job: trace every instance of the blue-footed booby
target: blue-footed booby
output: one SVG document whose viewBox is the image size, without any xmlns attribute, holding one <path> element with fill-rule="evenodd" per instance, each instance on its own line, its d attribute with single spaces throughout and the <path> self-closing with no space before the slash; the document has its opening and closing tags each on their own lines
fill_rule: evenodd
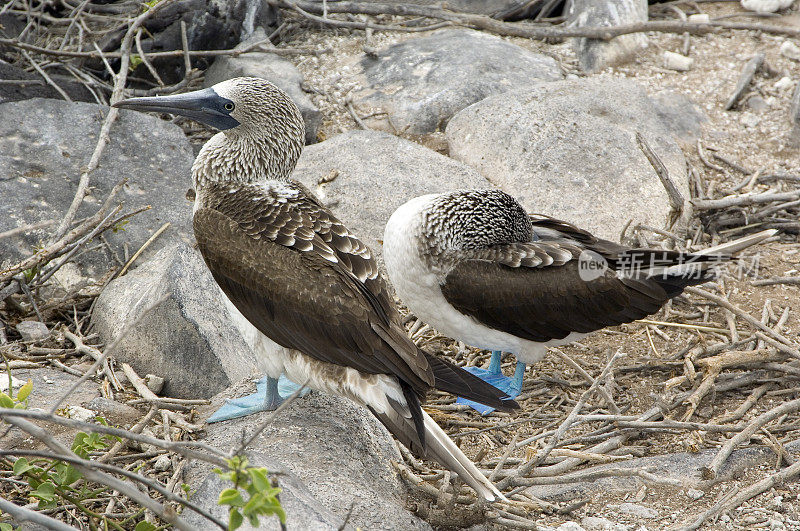
<svg viewBox="0 0 800 531">
<path fill-rule="evenodd" d="M 469 367 L 472 372 L 514 398 L 520 394 L 525 368 L 543 358 L 548 347 L 567 344 L 605 327 L 635 321 L 658 311 L 668 300 L 680 294 L 685 287 L 715 279 L 715 264 L 728 259 L 728 255 L 776 234 L 770 230 L 695 254 L 649 249 L 633 249 L 597 237 L 564 221 L 529 213 L 510 195 L 498 190 L 465 190 L 416 197 L 397 209 L 386 224 L 383 245 L 384 258 L 388 275 L 400 298 L 415 315 L 441 333 L 472 346 L 493 351 L 488 369 Z M 500 371 L 501 352 L 513 353 L 518 359 L 513 380 Z M 487 414 L 493 408 L 468 402 L 479 411 Z"/>
<path fill-rule="evenodd" d="M 216 282 L 257 334 L 256 350 L 268 379 L 257 395 L 243 405 L 248 412 L 273 408 L 278 404 L 277 380 L 281 375 L 319 391 L 342 396 L 370 409 L 399 440 L 416 453 L 433 458 L 457 474 L 487 501 L 503 496 L 420 407 L 428 391 L 438 389 L 503 409 L 518 407 L 513 400 L 468 372 L 419 349 L 408 336 L 371 251 L 309 191 L 290 177 L 304 144 L 304 122 L 297 107 L 286 94 L 267 81 L 256 78 L 234 78 L 204 90 L 174 96 L 127 99 L 115 104 L 119 107 L 183 115 L 221 130 L 201 148 L 191 171 L 196 192 L 193 225 L 198 247 Z"/>
</svg>

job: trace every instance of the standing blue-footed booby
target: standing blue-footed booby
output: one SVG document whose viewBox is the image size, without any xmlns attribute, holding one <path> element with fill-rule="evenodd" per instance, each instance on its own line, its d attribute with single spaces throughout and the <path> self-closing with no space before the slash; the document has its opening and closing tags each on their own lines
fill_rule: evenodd
<svg viewBox="0 0 800 531">
<path fill-rule="evenodd" d="M 303 186 L 289 178 L 303 147 L 304 125 L 298 109 L 285 93 L 261 78 L 235 78 L 201 91 L 174 96 L 130 99 L 116 103 L 120 107 L 184 115 L 222 130 L 204 145 L 191 169 L 196 193 L 193 224 L 199 249 L 215 280 L 239 312 L 257 330 L 257 354 L 268 378 L 258 400 L 246 400 L 245 410 L 271 409 L 278 403 L 277 380 L 282 373 L 295 382 L 305 382 L 309 388 L 342 396 L 370 409 L 401 442 L 419 454 L 433 458 L 456 473 L 486 500 L 502 499 L 502 495 L 421 408 L 427 391 L 438 389 L 504 409 L 519 407 L 500 391 L 458 367 L 430 355 L 416 347 L 406 333 L 370 250 Z"/>
<path fill-rule="evenodd" d="M 547 347 L 567 344 L 604 327 L 630 322 L 658 311 L 669 299 L 680 294 L 686 286 L 702 283 L 715 278 L 714 264 L 727 259 L 726 255 L 754 244 L 776 233 L 768 231 L 692 255 L 660 250 L 633 249 L 598 238 L 566 222 L 540 215 L 529 215 L 513 197 L 499 190 L 467 190 L 416 197 L 398 208 L 390 218 L 384 231 L 383 252 L 388 275 L 400 298 L 414 314 L 441 333 L 472 346 L 493 351 L 489 369 L 467 368 L 472 372 L 514 398 L 520 393 L 526 364 L 536 363 L 545 355 Z M 500 356 L 502 351 L 513 353 L 518 359 L 513 380 L 500 372 Z M 484 405 L 469 403 L 483 414 L 492 411 Z"/>
</svg>

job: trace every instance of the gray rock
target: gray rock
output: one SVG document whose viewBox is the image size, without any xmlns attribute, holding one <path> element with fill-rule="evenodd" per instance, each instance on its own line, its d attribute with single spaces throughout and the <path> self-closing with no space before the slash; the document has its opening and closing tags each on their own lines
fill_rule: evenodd
<svg viewBox="0 0 800 531">
<path fill-rule="evenodd" d="M 614 26 L 648 21 L 648 0 L 608 0 L 601 2 L 594 0 L 572 0 L 568 15 L 567 24 L 574 27 L 591 27 Z M 580 38 L 573 39 L 573 46 L 578 56 L 580 68 L 586 72 L 595 72 L 612 65 L 627 61 L 648 44 L 647 36 L 641 32 L 617 37 L 608 41 L 594 39 Z"/>
<path fill-rule="evenodd" d="M 317 142 L 317 133 L 322 120 L 322 114 L 302 89 L 303 79 L 302 75 L 292 62 L 272 53 L 262 52 L 250 52 L 237 57 L 229 56 L 222 56 L 217 58 L 205 74 L 204 86 L 209 87 L 219 82 L 236 77 L 245 76 L 258 77 L 268 80 L 287 93 L 298 107 L 304 119 L 306 131 L 306 144 Z M 240 44 L 237 48 L 243 48 L 266 38 L 263 29 L 258 28 L 252 37 Z"/>
<path fill-rule="evenodd" d="M 620 504 L 619 509 L 621 513 L 639 518 L 652 519 L 656 518 L 660 515 L 657 510 L 637 504 L 627 502 Z"/>
<path fill-rule="evenodd" d="M 417 144 L 383 132 L 358 130 L 347 132 L 305 149 L 292 176 L 300 181 L 329 206 L 338 217 L 375 252 L 379 254 L 384 226 L 396 208 L 416 196 L 464 188 L 486 188 L 492 186 L 487 180 L 467 166 Z M 319 184 L 320 179 L 329 178 L 334 171 L 339 173 L 332 182 Z"/>
<path fill-rule="evenodd" d="M 143 416 L 143 413 L 131 406 L 112 400 L 102 397 L 97 397 L 89 402 L 86 407 L 98 413 L 98 415 L 103 416 L 111 425 L 127 427 L 133 424 Z"/>
<path fill-rule="evenodd" d="M 283 490 L 280 501 L 286 509 L 289 529 L 338 529 L 352 505 L 349 527 L 365 529 L 431 529 L 428 525 L 405 510 L 407 490 L 391 463 L 401 458 L 396 446 L 388 432 L 369 411 L 343 398 L 313 392 L 307 396 L 296 400 L 265 428 L 249 448 L 248 455 L 251 464 L 283 473 L 275 476 Z M 251 433 L 264 422 L 267 412 L 207 426 L 204 442 L 227 452 L 240 440 L 240 434 Z M 203 483 L 193 498 L 214 513 L 224 516 L 215 506 L 222 484 L 218 479 L 208 474 L 208 467 L 199 465 L 188 471 L 187 481 L 194 485 L 203 477 Z M 253 385 L 247 381 L 212 399 L 212 404 L 200 410 L 201 418 L 205 417 L 227 398 L 252 392 Z M 278 529 L 275 518 L 265 528 Z"/>
<path fill-rule="evenodd" d="M 625 531 L 628 529 L 624 525 L 613 522 L 607 518 L 591 516 L 587 516 L 581 519 L 581 526 L 587 531 Z"/>
<path fill-rule="evenodd" d="M 38 97 L 62 99 L 61 95 L 51 86 L 45 83 L 42 77 L 34 73 L 29 72 L 0 60 L 0 80 L 31 80 L 31 84 L 6 84 L 0 83 L 0 103 L 29 99 Z M 50 76 L 67 94 L 74 101 L 95 102 L 92 94 L 79 82 L 51 72 Z M 0 18 L 0 27 L 4 24 L 2 16 Z"/>
<path fill-rule="evenodd" d="M 451 156 L 475 167 L 490 181 L 518 198 L 529 211 L 551 215 L 580 225 L 602 237 L 617 240 L 628 219 L 658 227 L 664 226 L 670 209 L 667 196 L 657 175 L 637 145 L 635 134 L 640 131 L 663 161 L 676 185 L 688 197 L 688 188 L 684 157 L 641 86 L 628 80 L 587 78 L 542 84 L 489 98 L 464 110 L 452 119 L 446 130 Z"/>
<path fill-rule="evenodd" d="M 45 339 L 49 336 L 50 332 L 44 323 L 37 321 L 22 321 L 16 325 L 16 329 L 24 341 L 36 341 Z"/>
<path fill-rule="evenodd" d="M 277 7 L 264 0 L 178 0 L 161 10 L 145 22 L 142 46 L 144 52 L 182 49 L 181 21 L 186 24 L 188 45 L 191 50 L 227 49 L 234 47 L 252 35 L 258 27 L 275 28 L 280 24 L 280 15 Z M 182 56 L 163 58 L 154 58 L 152 62 L 165 82 L 177 82 L 184 77 L 184 60 Z M 99 44 L 104 51 L 118 50 L 126 28 L 106 34 Z M 195 68 L 206 69 L 210 61 L 206 58 L 196 57 L 191 60 Z M 151 77 L 143 64 L 133 72 L 147 78 Z M 89 60 L 88 65 L 103 68 L 102 62 Z"/>
<path fill-rule="evenodd" d="M 141 375 L 152 373 L 165 377 L 163 395 L 190 398 L 208 398 L 229 387 L 231 383 L 257 373 L 253 353 L 226 311 L 227 299 L 215 282 L 198 252 L 187 245 L 179 243 L 161 250 L 150 260 L 110 283 L 97 299 L 91 322 L 106 345 L 157 300 L 168 293 L 168 298 L 143 319 L 121 342 L 114 355 L 118 360 L 128 363 Z"/>
<path fill-rule="evenodd" d="M 701 498 L 705 495 L 704 491 L 697 489 L 691 488 L 686 491 L 686 493 L 689 498 L 693 500 L 697 500 Z"/>
<path fill-rule="evenodd" d="M 365 120 L 370 127 L 396 133 L 420 135 L 443 129 L 451 117 L 462 109 L 491 95 L 517 88 L 526 87 L 536 81 L 555 81 L 563 77 L 555 59 L 529 51 L 491 35 L 467 29 L 449 29 L 437 31 L 427 36 L 407 40 L 378 52 L 377 57 L 366 56 L 361 62 L 364 89 L 354 95 L 355 105 L 362 114 L 380 111 L 386 112 Z"/>
<path fill-rule="evenodd" d="M 37 98 L 30 100 L 0 104 L 0 192 L 4 205 L 4 215 L 0 217 L 0 232 L 21 226 L 51 219 L 60 220 L 69 207 L 78 185 L 81 170 L 90 160 L 107 108 L 98 105 Z M 112 128 L 109 142 L 103 153 L 100 165 L 90 176 L 90 191 L 79 210 L 76 219 L 92 215 L 99 207 L 113 186 L 125 176 L 129 182 L 116 198 L 130 211 L 151 204 L 151 209 L 134 217 L 117 232 L 109 231 L 105 235 L 115 253 L 122 257 L 124 244 L 134 251 L 167 221 L 173 225 L 149 247 L 140 259 L 145 259 L 171 240 L 182 239 L 191 242 L 191 206 L 184 197 L 190 185 L 190 170 L 193 160 L 192 149 L 180 128 L 153 116 L 131 111 L 121 111 L 119 118 Z M 48 239 L 50 232 L 44 229 L 0 241 L 0 262 L 16 261 L 31 254 L 35 247 Z M 103 248 L 82 254 L 77 261 L 86 275 L 97 278 L 118 262 Z"/>
<path fill-rule="evenodd" d="M 665 91 L 651 96 L 657 114 L 664 124 L 672 133 L 676 140 L 693 146 L 702 131 L 702 127 L 709 119 L 700 107 L 684 95 L 671 91 Z"/>
</svg>

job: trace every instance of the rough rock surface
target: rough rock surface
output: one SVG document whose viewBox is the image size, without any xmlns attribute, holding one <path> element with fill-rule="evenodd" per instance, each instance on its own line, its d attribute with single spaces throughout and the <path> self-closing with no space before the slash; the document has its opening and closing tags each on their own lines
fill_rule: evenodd
<svg viewBox="0 0 800 531">
<path fill-rule="evenodd" d="M 665 91 L 651 96 L 657 114 L 679 142 L 693 146 L 702 131 L 702 125 L 708 121 L 708 117 L 698 105 L 682 94 L 671 91 Z"/>
<path fill-rule="evenodd" d="M 443 129 L 451 117 L 463 108 L 493 94 L 527 86 L 536 81 L 555 81 L 563 77 L 555 60 L 550 57 L 532 52 L 493 36 L 467 29 L 449 29 L 437 31 L 425 37 L 413 38 L 379 51 L 377 57 L 365 56 L 360 63 L 364 78 L 364 89 L 354 95 L 354 105 L 362 115 L 382 111 L 388 114 L 380 114 L 366 120 L 370 127 L 392 132 L 420 135 Z"/>
<path fill-rule="evenodd" d="M 144 23 L 145 35 L 142 39 L 142 47 L 144 52 L 182 49 L 180 22 L 185 22 L 189 50 L 227 49 L 232 48 L 251 36 L 258 27 L 278 27 L 280 16 L 276 7 L 272 6 L 265 0 L 179 0 L 163 9 Z M 152 61 L 165 82 L 176 82 L 184 77 L 184 57 L 170 57 L 168 58 L 156 58 Z M 100 43 L 102 49 L 108 51 L 117 50 L 124 35 L 125 27 L 118 31 L 109 33 Z M 193 66 L 205 69 L 208 64 L 207 58 L 192 58 Z M 134 73 L 150 78 L 144 65 L 140 65 Z M 102 70 L 102 62 L 97 64 Z"/>
<path fill-rule="evenodd" d="M 607 0 L 600 2 L 596 0 L 572 0 L 567 22 L 572 27 L 591 27 L 614 26 L 648 21 L 648 0 Z M 580 68 L 586 72 L 596 72 L 608 66 L 620 63 L 629 59 L 648 44 L 647 36 L 641 33 L 619 36 L 609 41 L 584 38 L 573 38 L 574 48 L 578 57 Z"/>
<path fill-rule="evenodd" d="M 160 250 L 153 258 L 127 274 L 109 283 L 97 300 L 93 315 L 93 326 L 107 345 L 130 323 L 137 319 L 147 308 L 168 293 L 168 298 L 143 319 L 121 342 L 114 355 L 116 359 L 130 364 L 140 376 L 151 373 L 165 378 L 163 395 L 187 398 L 209 398 L 243 378 L 257 374 L 257 368 L 252 351 L 231 319 L 226 307 L 226 299 L 209 272 L 198 251 L 185 244 L 178 243 Z"/>
<path fill-rule="evenodd" d="M 251 52 L 237 57 L 229 56 L 219 56 L 205 73 L 204 86 L 209 87 L 219 82 L 236 77 L 245 76 L 259 77 L 268 80 L 288 94 L 300 110 L 304 119 L 306 132 L 306 144 L 317 142 L 317 132 L 322 120 L 322 114 L 302 89 L 303 76 L 297 69 L 292 62 L 278 55 L 264 52 Z M 258 28 L 251 38 L 241 43 L 237 48 L 242 48 L 267 38 L 262 28 Z"/>
<path fill-rule="evenodd" d="M 292 177 L 301 182 L 323 201 L 342 221 L 374 251 L 379 255 L 384 226 L 395 209 L 415 196 L 465 188 L 486 188 L 492 185 L 474 170 L 465 165 L 417 144 L 386 133 L 374 131 L 350 131 L 306 148 L 303 152 Z M 333 175 L 337 175 L 332 181 L 320 184 L 320 180 L 330 179 Z"/>
<path fill-rule="evenodd" d="M 45 83 L 41 76 L 6 63 L 0 60 L 0 80 L 31 80 L 31 84 L 8 84 L 0 83 L 0 103 L 23 100 L 38 97 L 62 99 L 61 95 L 51 86 Z M 74 101 L 95 102 L 92 94 L 79 82 L 51 73 L 51 77 L 67 94 Z M 0 18 L 0 27 L 3 23 Z"/>
<path fill-rule="evenodd" d="M 0 104 L 0 195 L 3 199 L 4 215 L 0 217 L 0 232 L 50 219 L 60 220 L 71 203 L 79 182 L 81 168 L 89 162 L 107 109 L 98 105 L 37 98 L 23 101 Z M 90 189 L 75 219 L 93 215 L 113 186 L 124 177 L 129 181 L 117 197 L 129 211 L 151 204 L 151 209 L 135 216 L 118 232 L 107 231 L 106 237 L 115 253 L 122 258 L 123 244 L 128 244 L 131 254 L 167 221 L 172 226 L 148 248 L 141 259 L 146 259 L 170 240 L 181 239 L 191 241 L 191 206 L 186 199 L 186 191 L 191 185 L 190 170 L 193 159 L 192 149 L 180 128 L 154 116 L 131 111 L 121 111 L 119 118 L 112 128 L 110 140 L 103 153 L 100 166 L 90 176 Z M 48 238 L 49 232 L 45 229 L 0 240 L 0 261 L 16 261 L 31 254 L 36 246 Z M 87 275 L 98 278 L 117 262 L 106 250 L 100 249 L 83 254 L 78 260 Z"/>
<path fill-rule="evenodd" d="M 406 510 L 406 489 L 390 461 L 402 459 L 388 431 L 367 410 L 345 399 L 313 392 L 307 396 L 296 400 L 273 421 L 249 447 L 248 458 L 253 465 L 266 467 L 271 471 L 288 471 L 287 475 L 276 476 L 282 489 L 281 501 L 286 509 L 289 529 L 335 530 L 339 528 L 352 505 L 349 527 L 365 529 L 431 529 L 428 525 Z M 251 433 L 265 421 L 266 412 L 224 422 L 207 425 L 204 442 L 227 452 L 239 439 L 238 433 Z M 225 512 L 216 503 L 221 484 L 206 466 L 196 465 L 188 471 L 187 481 L 191 484 L 203 484 L 192 498 L 216 515 Z M 247 381 L 212 400 L 212 404 L 201 410 L 201 419 L 220 406 L 224 398 L 251 393 L 254 386 Z M 278 529 L 276 520 L 262 528 Z"/>
<path fill-rule="evenodd" d="M 658 177 L 636 143 L 635 134 L 639 130 L 663 161 L 679 189 L 688 197 L 688 187 L 683 154 L 657 113 L 642 87 L 631 81 L 611 79 L 584 79 L 540 84 L 530 89 L 515 91 L 489 98 L 464 110 L 451 120 L 446 132 L 452 156 L 475 167 L 491 182 L 518 198 L 529 211 L 552 215 L 586 228 L 605 238 L 617 240 L 628 219 L 658 227 L 663 226 L 669 213 L 668 198 Z"/>
</svg>

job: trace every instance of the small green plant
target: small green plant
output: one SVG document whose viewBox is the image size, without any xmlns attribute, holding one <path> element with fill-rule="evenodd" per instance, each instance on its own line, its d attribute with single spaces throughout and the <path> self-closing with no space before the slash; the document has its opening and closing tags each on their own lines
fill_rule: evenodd
<svg viewBox="0 0 800 531">
<path fill-rule="evenodd" d="M 219 468 L 214 470 L 222 479 L 231 481 L 235 487 L 224 489 L 219 496 L 218 505 L 230 505 L 228 529 L 232 531 L 240 527 L 246 516 L 252 526 L 257 527 L 261 516 L 267 516 L 277 515 L 282 523 L 285 523 L 286 515 L 280 503 L 278 495 L 282 489 L 273 486 L 269 479 L 266 468 L 249 466 L 248 460 L 244 457 L 235 456 L 227 460 L 228 471 L 223 471 Z M 243 494 L 247 494 L 248 498 L 244 498 Z"/>
<path fill-rule="evenodd" d="M 8 379 L 8 393 L 0 392 L 0 407 L 20 409 L 26 409 L 28 404 L 28 398 L 32 390 L 33 384 L 30 379 L 18 390 L 15 397 L 13 390 L 13 382 L 10 367 L 6 359 L 6 368 Z"/>
<path fill-rule="evenodd" d="M 140 65 L 143 63 L 143 59 L 137 54 L 131 54 L 129 60 L 129 70 L 132 72 Z"/>
</svg>

